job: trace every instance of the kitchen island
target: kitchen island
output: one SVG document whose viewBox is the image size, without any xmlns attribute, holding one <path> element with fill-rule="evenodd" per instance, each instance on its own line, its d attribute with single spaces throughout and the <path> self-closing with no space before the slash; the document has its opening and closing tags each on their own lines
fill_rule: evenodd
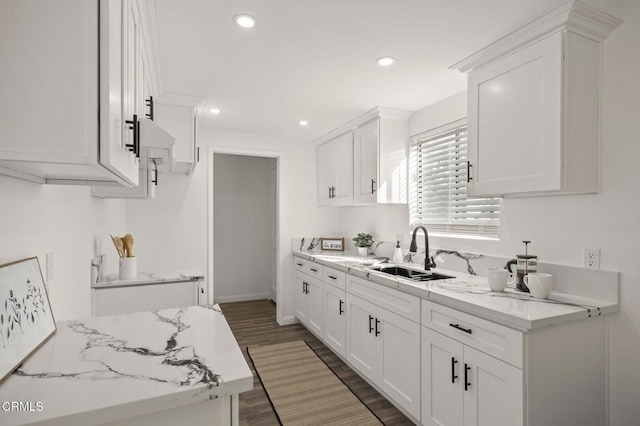
<svg viewBox="0 0 640 426">
<path fill-rule="evenodd" d="M 238 394 L 253 388 L 253 376 L 217 304 L 94 318 L 59 322 L 56 333 L 19 368 L 0 385 L 0 400 L 3 404 L 0 420 L 1 425 L 35 424 L 58 425 L 144 425 L 205 424 L 228 425 L 237 424 Z"/>
</svg>

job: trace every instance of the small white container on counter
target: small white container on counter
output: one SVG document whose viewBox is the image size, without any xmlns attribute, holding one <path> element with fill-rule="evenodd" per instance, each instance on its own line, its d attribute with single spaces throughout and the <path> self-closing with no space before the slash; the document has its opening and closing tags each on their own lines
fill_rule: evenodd
<svg viewBox="0 0 640 426">
<path fill-rule="evenodd" d="M 133 279 L 137 277 L 137 257 L 125 257 L 119 259 L 119 280 L 128 280 Z"/>
</svg>

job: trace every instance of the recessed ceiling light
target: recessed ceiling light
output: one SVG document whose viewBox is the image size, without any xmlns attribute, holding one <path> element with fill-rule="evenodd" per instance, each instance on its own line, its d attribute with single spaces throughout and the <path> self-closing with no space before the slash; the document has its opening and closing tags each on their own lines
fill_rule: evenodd
<svg viewBox="0 0 640 426">
<path fill-rule="evenodd" d="M 309 124 L 307 120 L 300 120 L 299 123 L 300 126 L 307 126 Z"/>
<path fill-rule="evenodd" d="M 251 28 L 255 26 L 255 18 L 249 15 L 245 14 L 239 14 L 234 16 L 234 22 L 239 26 L 243 28 Z"/>
<path fill-rule="evenodd" d="M 392 57 L 381 57 L 376 60 L 376 62 L 379 66 L 386 67 L 394 65 L 396 63 L 396 59 Z"/>
<path fill-rule="evenodd" d="M 218 108 L 212 108 L 211 107 L 210 112 L 215 115 L 219 115 L 221 112 L 222 111 Z"/>
</svg>

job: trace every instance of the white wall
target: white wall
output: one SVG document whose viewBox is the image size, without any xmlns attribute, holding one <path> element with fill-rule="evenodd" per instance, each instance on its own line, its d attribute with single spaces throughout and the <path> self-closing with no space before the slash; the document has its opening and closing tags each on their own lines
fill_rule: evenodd
<svg viewBox="0 0 640 426">
<path fill-rule="evenodd" d="M 270 158 L 222 154 L 214 154 L 214 288 L 215 302 L 250 300 L 267 298 L 269 293 L 271 250 L 272 245 L 270 236 L 271 222 L 275 220 L 270 209 L 269 172 L 276 164 L 276 159 Z"/>
<path fill-rule="evenodd" d="M 45 272 L 47 252 L 54 252 L 54 278 L 49 284 L 49 297 L 56 320 L 91 317 L 90 277 L 91 273 L 90 261 L 96 254 L 107 253 L 107 267 L 117 270 L 117 254 L 108 234 L 119 235 L 126 233 L 123 201 L 98 199 L 90 197 L 90 188 L 78 186 L 55 186 L 41 185 L 6 177 L 0 175 L 0 197 L 1 201 L 0 216 L 0 264 L 38 255 L 43 276 Z"/>
<path fill-rule="evenodd" d="M 207 175 L 209 163 L 213 161 L 213 149 L 215 152 L 278 157 L 279 195 L 278 280 L 279 296 L 277 310 L 279 320 L 293 319 L 293 267 L 291 253 L 291 238 L 307 235 L 333 235 L 340 229 L 339 208 L 317 208 L 316 150 L 314 146 L 294 140 L 276 139 L 257 134 L 219 133 L 216 129 L 215 120 L 202 116 L 198 122 L 198 140 L 201 161 L 192 177 L 161 175 L 161 185 L 158 189 L 156 201 L 126 201 L 127 222 L 131 233 L 135 236 L 141 270 L 164 270 L 179 267 L 197 268 L 207 274 L 207 200 L 208 194 Z M 269 272 L 265 271 L 266 278 Z"/>
<path fill-rule="evenodd" d="M 640 130 L 640 4 L 637 0 L 625 0 L 623 22 L 605 42 L 603 61 L 602 148 L 602 189 L 600 194 L 504 199 L 502 204 L 500 241 L 489 241 L 431 237 L 432 245 L 439 248 L 461 250 L 508 257 L 522 251 L 522 239 L 533 240 L 529 250 L 540 256 L 542 261 L 578 266 L 582 266 L 582 252 L 584 247 L 601 248 L 601 268 L 620 272 L 620 312 L 608 317 L 610 386 L 610 426 L 636 425 L 640 420 L 640 405 L 637 400 L 640 387 L 640 369 L 636 366 L 640 356 L 640 272 L 636 263 L 640 245 L 640 175 L 637 164 L 640 153 L 638 138 Z M 408 211 L 402 207 L 375 207 L 343 209 L 343 234 L 350 235 L 363 230 L 376 232 L 382 239 L 391 240 L 395 239 L 391 232 L 406 232 L 409 226 Z M 414 114 L 410 122 L 411 134 L 415 134 L 467 115 L 466 108 L 460 94 Z"/>
</svg>

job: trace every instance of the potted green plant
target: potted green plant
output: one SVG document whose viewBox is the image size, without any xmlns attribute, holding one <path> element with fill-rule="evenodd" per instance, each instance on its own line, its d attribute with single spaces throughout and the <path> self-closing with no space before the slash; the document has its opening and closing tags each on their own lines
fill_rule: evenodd
<svg viewBox="0 0 640 426">
<path fill-rule="evenodd" d="M 356 247 L 358 251 L 358 255 L 362 257 L 366 257 L 367 255 L 368 248 L 372 245 L 373 241 L 373 235 L 366 233 L 359 233 L 353 240 Z"/>
</svg>

